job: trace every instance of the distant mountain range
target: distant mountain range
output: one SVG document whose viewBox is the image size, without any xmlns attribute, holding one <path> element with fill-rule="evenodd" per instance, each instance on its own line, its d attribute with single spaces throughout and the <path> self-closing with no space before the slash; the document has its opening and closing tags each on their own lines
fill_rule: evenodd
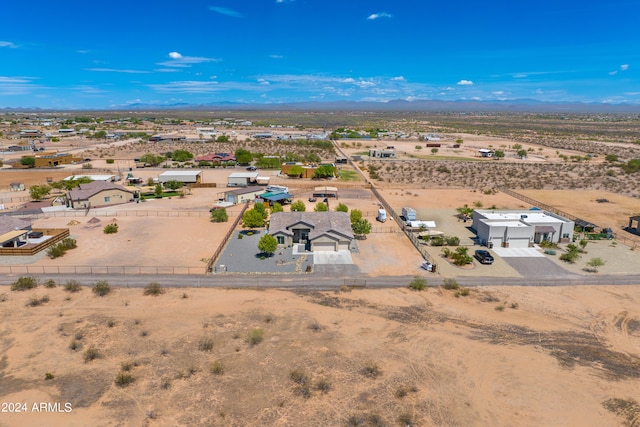
<svg viewBox="0 0 640 427">
<path fill-rule="evenodd" d="M 111 110 L 115 111 L 124 110 L 137 110 L 154 111 L 169 110 L 192 111 L 212 110 L 265 111 L 317 111 L 321 112 L 338 111 L 413 112 L 468 112 L 523 113 L 527 112 L 538 113 L 640 113 L 640 104 L 621 104 L 566 102 L 545 102 L 529 99 L 502 101 L 470 101 L 416 100 L 412 101 L 398 100 L 379 102 L 338 101 L 334 102 L 301 102 L 279 103 L 246 103 L 224 102 L 201 104 L 178 103 L 163 105 L 137 103 L 110 108 L 92 109 L 86 110 Z M 4 112 L 19 111 L 54 111 L 41 108 L 14 108 L 9 107 L 0 109 Z"/>
</svg>

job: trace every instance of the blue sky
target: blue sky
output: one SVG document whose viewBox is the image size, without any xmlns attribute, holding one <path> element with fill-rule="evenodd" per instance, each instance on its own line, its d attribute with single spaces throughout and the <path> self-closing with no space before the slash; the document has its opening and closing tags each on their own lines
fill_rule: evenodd
<svg viewBox="0 0 640 427">
<path fill-rule="evenodd" d="M 531 99 L 554 102 L 640 103 L 640 0 L 610 0 L 603 2 L 532 0 L 514 1 L 510 0 L 441 2 L 422 0 L 369 1 L 363 0 L 155 0 L 112 0 L 104 2 L 33 0 L 3 4 L 3 22 L 0 28 L 0 107 L 83 108 L 115 108 L 140 103 L 160 106 L 177 103 L 195 104 L 224 102 L 269 103 L 312 101 L 384 101 L 397 99 L 482 100 Z"/>
</svg>

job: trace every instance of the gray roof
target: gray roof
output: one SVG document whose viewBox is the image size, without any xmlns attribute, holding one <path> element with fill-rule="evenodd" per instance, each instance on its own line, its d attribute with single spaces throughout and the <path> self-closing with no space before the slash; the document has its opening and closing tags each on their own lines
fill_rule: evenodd
<svg viewBox="0 0 640 427">
<path fill-rule="evenodd" d="M 27 229 L 31 227 L 31 223 L 29 221 L 21 219 L 3 215 L 4 216 L 0 216 L 0 235 L 13 231 L 17 229 Z"/>
<path fill-rule="evenodd" d="M 127 192 L 133 194 L 132 192 L 121 186 L 111 182 L 101 181 L 93 181 L 93 182 L 82 184 L 77 188 L 70 190 L 67 195 L 68 199 L 73 200 L 86 200 L 91 197 L 101 192 L 101 191 L 115 189 Z"/>
<path fill-rule="evenodd" d="M 257 192 L 263 191 L 264 192 L 265 191 L 265 187 L 259 186 L 246 186 L 248 187 L 244 187 L 232 190 L 227 191 L 224 193 L 236 194 L 234 195 L 239 195 Z"/>
<path fill-rule="evenodd" d="M 313 240 L 318 237 L 325 234 L 338 234 L 348 239 L 353 239 L 354 235 L 351 226 L 350 218 L 348 214 L 344 212 L 279 212 L 270 215 L 269 233 L 273 235 L 279 233 L 287 235 L 292 235 L 291 226 L 301 223 L 307 224 L 311 230 L 309 234 L 309 240 Z"/>
</svg>

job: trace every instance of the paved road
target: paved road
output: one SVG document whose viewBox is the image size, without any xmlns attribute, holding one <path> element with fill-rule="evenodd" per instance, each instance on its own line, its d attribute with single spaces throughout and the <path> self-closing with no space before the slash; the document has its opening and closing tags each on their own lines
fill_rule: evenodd
<svg viewBox="0 0 640 427">
<path fill-rule="evenodd" d="M 42 281 L 52 278 L 61 284 L 69 280 L 77 280 L 89 286 L 99 280 L 107 280 L 113 287 L 142 287 L 151 282 L 157 282 L 166 287 L 211 287 L 234 288 L 289 288 L 315 290 L 332 290 L 344 285 L 371 288 L 406 287 L 414 276 L 393 276 L 371 277 L 361 275 L 345 276 L 312 273 L 308 274 L 273 275 L 269 274 L 225 274 L 203 275 L 84 275 L 63 274 L 55 275 L 32 275 Z M 461 277 L 456 279 L 460 285 L 473 287 L 482 286 L 507 286 L 511 285 L 528 286 L 565 286 L 588 285 L 640 285 L 640 275 L 594 275 L 580 276 L 542 276 L 523 278 Z M 437 276 L 422 276 L 426 278 L 429 286 L 442 286 L 443 279 Z M 0 279 L 0 284 L 12 284 L 19 275 L 2 275 Z"/>
</svg>

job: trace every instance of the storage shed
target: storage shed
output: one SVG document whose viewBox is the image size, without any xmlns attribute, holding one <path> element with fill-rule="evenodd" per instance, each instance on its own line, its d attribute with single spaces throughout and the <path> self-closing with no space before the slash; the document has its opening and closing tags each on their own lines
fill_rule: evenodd
<svg viewBox="0 0 640 427">
<path fill-rule="evenodd" d="M 259 174 L 258 172 L 235 172 L 228 175 L 227 186 L 230 187 L 246 187 L 256 182 L 257 178 L 258 178 Z"/>
<path fill-rule="evenodd" d="M 181 170 L 179 171 L 168 171 L 161 173 L 158 177 L 158 182 L 163 184 L 170 181 L 175 181 L 180 182 L 185 184 L 196 183 L 202 183 L 202 171 L 198 170 Z"/>
</svg>

